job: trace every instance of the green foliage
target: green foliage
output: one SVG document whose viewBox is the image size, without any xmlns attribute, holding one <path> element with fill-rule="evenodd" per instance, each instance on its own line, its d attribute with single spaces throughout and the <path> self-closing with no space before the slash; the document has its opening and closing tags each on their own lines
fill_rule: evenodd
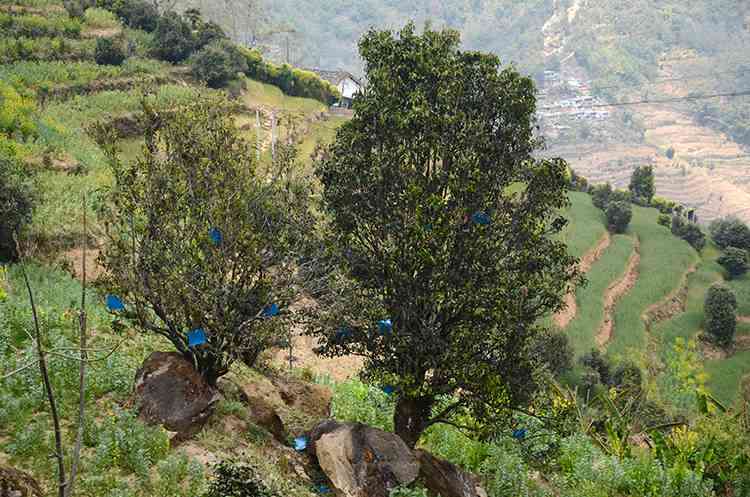
<svg viewBox="0 0 750 497">
<path fill-rule="evenodd" d="M 134 473 L 142 478 L 146 478 L 152 466 L 166 457 L 169 451 L 169 437 L 166 431 L 161 428 L 147 426 L 137 419 L 136 415 L 130 411 L 118 410 L 105 418 L 101 426 L 97 430 L 98 434 L 94 462 L 95 468 L 100 471 L 113 467 L 118 467 L 129 473 Z"/>
<path fill-rule="evenodd" d="M 608 203 L 606 210 L 607 225 L 609 230 L 614 233 L 625 233 L 632 218 L 632 209 L 629 203 L 618 201 L 613 201 Z"/>
<path fill-rule="evenodd" d="M 152 53 L 155 57 L 169 62 L 176 63 L 184 61 L 192 54 L 196 47 L 196 40 L 190 24 L 181 16 L 173 12 L 169 12 L 159 17 L 154 34 Z"/>
<path fill-rule="evenodd" d="M 425 488 L 411 487 L 398 487 L 390 491 L 389 497 L 429 497 L 427 492 Z"/>
<path fill-rule="evenodd" d="M 226 102 L 208 98 L 176 113 L 168 120 L 161 118 L 166 109 L 155 110 L 144 100 L 144 129 L 146 136 L 144 157 L 122 164 L 108 132 L 100 132 L 100 144 L 107 152 L 114 178 L 101 207 L 101 219 L 108 227 L 108 242 L 101 260 L 111 277 L 108 287 L 128 304 L 128 310 L 122 315 L 143 331 L 163 336 L 213 385 L 237 358 L 252 366 L 260 352 L 268 347 L 282 319 L 263 317 L 263 310 L 273 303 L 283 309 L 291 297 L 289 261 L 291 247 L 298 228 L 292 215 L 307 212 L 298 199 L 307 198 L 308 192 L 289 179 L 287 171 L 282 171 L 269 182 L 256 173 L 251 145 L 244 141 L 223 108 Z M 209 337 L 202 347 L 188 347 L 188 331 L 201 327 Z M 212 238 L 212 230 L 218 230 L 218 239 Z"/>
<path fill-rule="evenodd" d="M 134 29 L 139 29 L 148 32 L 152 32 L 156 30 L 159 19 L 159 15 L 154 4 L 145 0 L 124 0 L 120 1 L 114 0 L 114 10 L 126 25 Z"/>
<path fill-rule="evenodd" d="M 722 283 L 716 283 L 709 288 L 706 295 L 705 302 L 705 331 L 722 346 L 727 346 L 733 341 L 736 329 L 736 315 L 737 303 L 736 298 L 731 289 Z"/>
<path fill-rule="evenodd" d="M 187 497 L 199 497 L 204 495 L 205 477 L 203 465 L 181 453 L 173 453 L 156 464 L 156 475 L 150 483 L 151 490 L 149 495 L 153 497 L 172 497 L 176 496 Z"/>
<path fill-rule="evenodd" d="M 670 228 L 672 223 L 672 219 L 671 215 L 667 214 L 659 214 L 657 221 L 658 224 L 665 227 Z"/>
<path fill-rule="evenodd" d="M 567 334 L 558 330 L 551 331 L 547 330 L 534 337 L 532 344 L 532 356 L 536 358 L 556 377 L 558 377 L 571 369 L 573 364 L 573 359 L 574 353 L 570 344 Z"/>
<path fill-rule="evenodd" d="M 629 190 L 633 196 L 634 200 L 637 200 L 644 205 L 649 205 L 655 194 L 655 189 L 653 167 L 651 166 L 637 166 L 632 173 L 629 186 Z"/>
<path fill-rule="evenodd" d="M 36 109 L 34 101 L 23 97 L 12 87 L 6 84 L 4 77 L 0 84 L 0 137 L 5 136 L 22 140 L 32 137 L 36 135 L 36 127 L 33 119 L 33 115 Z"/>
<path fill-rule="evenodd" d="M 118 66 L 122 64 L 127 57 L 125 52 L 125 48 L 121 40 L 114 38 L 102 38 L 97 38 L 94 56 L 96 63 L 100 65 L 111 65 Z"/>
<path fill-rule="evenodd" d="M 689 243 L 695 250 L 700 251 L 705 247 L 706 241 L 705 235 L 698 224 L 687 220 L 682 215 L 673 215 L 672 220 L 671 231 L 674 235 L 683 239 Z"/>
<path fill-rule="evenodd" d="M 224 87 L 230 79 L 236 77 L 239 72 L 245 72 L 247 69 L 246 61 L 236 46 L 232 43 L 226 40 L 218 40 L 206 46 L 192 56 L 191 61 L 192 73 L 195 78 L 199 80 L 207 83 L 209 87 L 216 88 Z"/>
<path fill-rule="evenodd" d="M 334 393 L 331 406 L 331 416 L 336 419 L 342 421 L 358 422 L 387 431 L 393 431 L 393 414 L 394 404 L 391 398 L 380 389 L 353 379 L 340 383 L 336 383 L 332 385 Z"/>
<path fill-rule="evenodd" d="M 113 12 L 100 8 L 93 7 L 86 9 L 83 17 L 86 26 L 93 29 L 111 29 L 120 27 L 120 24 L 117 18 Z"/>
<path fill-rule="evenodd" d="M 750 250 L 750 227 L 738 218 L 734 217 L 728 217 L 711 222 L 709 227 L 709 231 L 714 242 L 721 248 L 734 247 L 746 250 Z"/>
<path fill-rule="evenodd" d="M 661 214 L 672 214 L 676 206 L 676 202 L 660 197 L 656 196 L 651 200 L 651 205 L 659 210 Z"/>
<path fill-rule="evenodd" d="M 80 60 L 92 58 L 93 54 L 94 40 L 71 40 L 58 35 L 57 37 L 40 37 L 36 38 L 22 37 L 0 37 L 0 64 L 10 64 L 20 61 Z"/>
<path fill-rule="evenodd" d="M 481 420 L 495 419 L 503 410 L 526 403 L 534 390 L 534 363 L 526 349 L 540 329 L 537 319 L 560 308 L 564 292 L 579 276 L 574 259 L 556 237 L 566 223 L 554 213 L 567 205 L 566 163 L 558 160 L 537 160 L 531 156 L 537 144 L 533 137 L 534 93 L 533 83 L 510 68 L 501 69 L 496 56 L 459 52 L 457 33 L 428 31 L 418 36 L 412 24 L 399 33 L 370 31 L 359 44 L 367 67 L 368 91 L 354 102 L 355 117 L 340 128 L 335 141 L 315 168 L 324 188 L 324 206 L 332 221 L 332 245 L 344 274 L 331 277 L 335 289 L 320 304 L 319 325 L 313 332 L 323 341 L 322 353 L 331 356 L 355 353 L 366 357 L 364 377 L 375 383 L 396 387 L 395 431 L 413 446 L 425 428 L 442 420 L 430 414 L 440 397 L 462 392 L 450 414 L 469 409 Z M 392 329 L 381 330 L 383 319 L 391 319 Z"/>
<path fill-rule="evenodd" d="M 223 461 L 214 467 L 214 476 L 211 481 L 209 490 L 203 497 L 282 497 L 268 488 L 260 477 L 257 469 L 251 466 L 241 465 L 235 464 L 228 461 Z"/>
<path fill-rule="evenodd" d="M 747 273 L 750 268 L 750 257 L 746 250 L 729 246 L 724 252 L 716 261 L 727 271 L 730 280 L 741 276 Z"/>
<path fill-rule="evenodd" d="M 25 14 L 17 15 L 0 12 L 0 35 L 11 38 L 22 37 L 34 38 L 43 37 L 54 37 L 61 36 L 69 38 L 77 38 L 80 34 L 82 27 L 80 20 L 60 15 L 49 15 Z"/>
<path fill-rule="evenodd" d="M 593 205 L 602 210 L 606 210 L 611 195 L 613 190 L 609 183 L 604 183 L 606 184 L 594 185 L 591 190 L 592 196 Z"/>
<path fill-rule="evenodd" d="M 7 155 L 0 149 L 0 210 L 3 214 L 0 220 L 0 261 L 6 261 L 14 259 L 17 255 L 17 249 L 15 239 L 16 235 L 21 240 L 26 227 L 30 223 L 35 200 L 34 189 L 29 175 L 15 158 Z"/>
<path fill-rule="evenodd" d="M 301 70 L 287 65 L 277 66 L 263 59 L 261 54 L 255 50 L 240 48 L 246 59 L 248 68 L 246 73 L 249 78 L 277 86 L 285 93 L 289 95 L 315 99 L 328 104 L 334 103 L 340 96 L 338 89 L 312 72 Z"/>
</svg>

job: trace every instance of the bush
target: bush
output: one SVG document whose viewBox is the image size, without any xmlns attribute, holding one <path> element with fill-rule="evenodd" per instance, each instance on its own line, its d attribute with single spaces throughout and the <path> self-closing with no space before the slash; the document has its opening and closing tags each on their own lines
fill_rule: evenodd
<svg viewBox="0 0 750 497">
<path fill-rule="evenodd" d="M 269 489 L 263 482 L 259 475 L 259 471 L 251 466 L 235 464 L 227 461 L 223 461 L 214 467 L 214 476 L 211 482 L 209 490 L 204 497 L 282 497 Z"/>
<path fill-rule="evenodd" d="M 603 384 L 609 385 L 611 378 L 611 366 L 606 357 L 602 356 L 599 350 L 593 349 L 592 351 L 582 356 L 579 361 L 583 366 L 597 373 L 599 381 Z"/>
<path fill-rule="evenodd" d="M 689 221 L 679 215 L 674 215 L 672 218 L 672 224 L 671 229 L 672 233 L 688 242 L 695 250 L 700 251 L 705 247 L 706 241 L 705 235 L 699 226 L 695 223 Z"/>
<path fill-rule="evenodd" d="M 33 116 L 36 108 L 33 100 L 23 97 L 12 87 L 1 81 L 0 82 L 0 138 L 4 135 L 21 141 L 36 135 L 36 127 L 34 123 Z"/>
<path fill-rule="evenodd" d="M 591 188 L 592 196 L 592 201 L 593 205 L 602 210 L 605 210 L 606 208 L 613 190 L 609 183 L 605 183 L 604 185 L 596 185 Z"/>
<path fill-rule="evenodd" d="M 83 16 L 85 24 L 90 28 L 101 29 L 110 29 L 120 27 L 120 23 L 113 12 L 100 8 L 88 8 Z"/>
<path fill-rule="evenodd" d="M 221 27 L 217 24 L 209 21 L 210 22 L 200 22 L 197 32 L 196 48 L 200 49 L 215 42 L 223 40 L 227 40 L 227 36 Z M 235 50 L 239 50 L 236 47 Z"/>
<path fill-rule="evenodd" d="M 629 186 L 629 190 L 634 198 L 644 205 L 649 205 L 655 193 L 653 166 L 637 166 L 632 173 Z"/>
<path fill-rule="evenodd" d="M 159 18 L 154 35 L 152 52 L 155 57 L 173 63 L 178 63 L 187 59 L 194 52 L 196 45 L 196 41 L 189 22 L 179 15 L 173 12 L 167 12 Z"/>
<path fill-rule="evenodd" d="M 750 227 L 736 217 L 729 217 L 714 221 L 709 225 L 709 231 L 714 242 L 721 248 L 733 247 L 745 250 L 750 250 Z"/>
<path fill-rule="evenodd" d="M 659 210 L 663 214 L 672 214 L 677 204 L 673 201 L 660 197 L 656 196 L 651 200 L 651 205 Z"/>
<path fill-rule="evenodd" d="M 705 299 L 704 307 L 705 323 L 705 329 L 714 340 L 720 345 L 725 346 L 729 345 L 733 341 L 736 330 L 736 316 L 737 302 L 734 292 L 728 287 L 721 283 L 715 283 L 708 290 Z"/>
<path fill-rule="evenodd" d="M 743 275 L 750 269 L 750 258 L 747 251 L 745 250 L 734 247 L 727 247 L 723 254 L 719 257 L 717 261 L 727 272 L 729 276 L 729 280 Z"/>
<path fill-rule="evenodd" d="M 243 72 L 247 70 L 247 64 L 245 59 L 234 44 L 227 40 L 218 40 L 203 48 L 192 57 L 191 62 L 193 76 L 198 80 L 206 82 L 209 87 L 216 88 L 224 87 L 232 78 L 236 77 L 239 72 Z"/>
<path fill-rule="evenodd" d="M 156 30 L 159 20 L 159 16 L 158 12 L 153 4 L 144 0 L 126 0 L 128 1 L 116 2 L 114 9 L 117 14 L 128 27 L 135 29 L 139 29 L 150 33 Z"/>
<path fill-rule="evenodd" d="M 25 227 L 30 223 L 33 209 L 34 199 L 32 184 L 29 176 L 23 169 L 21 165 L 14 157 L 6 155 L 0 149 L 0 210 L 3 214 L 0 218 L 0 261 L 8 261 L 14 259 L 18 256 L 14 239 L 14 235 L 23 233 Z"/>
<path fill-rule="evenodd" d="M 556 378 L 573 367 L 573 351 L 569 343 L 568 337 L 565 333 L 557 331 L 545 331 L 536 336 L 532 344 L 532 356 L 539 359 L 548 369 Z"/>
<path fill-rule="evenodd" d="M 672 217 L 668 214 L 659 214 L 657 221 L 658 224 L 669 228 L 671 225 L 672 221 Z"/>
<path fill-rule="evenodd" d="M 608 204 L 606 211 L 606 215 L 608 227 L 609 230 L 615 233 L 624 233 L 626 230 L 632 218 L 632 209 L 629 203 L 618 201 L 613 201 Z"/>
<path fill-rule="evenodd" d="M 118 66 L 122 64 L 126 58 L 125 49 L 121 40 L 113 38 L 99 38 L 96 40 L 95 55 L 95 60 L 98 65 L 111 65 Z"/>
</svg>

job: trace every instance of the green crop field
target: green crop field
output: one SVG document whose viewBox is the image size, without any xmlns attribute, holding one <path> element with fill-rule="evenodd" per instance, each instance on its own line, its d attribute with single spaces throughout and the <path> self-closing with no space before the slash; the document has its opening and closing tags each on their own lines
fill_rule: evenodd
<svg viewBox="0 0 750 497">
<path fill-rule="evenodd" d="M 728 405 L 732 404 L 737 398 L 739 390 L 740 380 L 746 375 L 750 375 L 750 350 L 743 350 L 725 359 L 711 360 L 706 361 L 705 367 L 709 376 L 707 384 L 715 396 L 722 402 Z M 747 336 L 750 335 L 750 324 L 740 324 L 737 331 L 738 336 L 743 335 Z"/>
<path fill-rule="evenodd" d="M 646 330 L 641 316 L 648 307 L 661 301 L 678 287 L 683 276 L 690 266 L 698 261 L 698 255 L 687 243 L 673 236 L 668 229 L 657 224 L 658 210 L 634 206 L 629 232 L 638 238 L 640 245 L 640 253 L 639 276 L 633 289 L 619 301 L 614 314 L 614 330 L 612 340 L 608 348 L 609 355 L 625 357 L 633 351 L 637 354 L 646 347 Z"/>
<path fill-rule="evenodd" d="M 591 204 L 591 197 L 585 193 L 577 192 L 570 192 L 569 196 L 571 204 L 570 208 L 562 215 L 568 219 L 568 223 L 561 235 L 561 239 L 567 244 L 571 255 L 580 258 L 590 249 L 595 246 L 597 242 L 605 233 L 604 218 L 602 212 Z"/>
<path fill-rule="evenodd" d="M 568 336 L 577 357 L 591 350 L 596 347 L 595 336 L 604 317 L 603 296 L 609 285 L 614 281 L 622 277 L 633 249 L 634 240 L 631 236 L 623 235 L 614 235 L 609 246 L 598 261 L 593 265 L 587 276 L 588 284 L 576 291 L 577 314 L 563 332 Z"/>
</svg>

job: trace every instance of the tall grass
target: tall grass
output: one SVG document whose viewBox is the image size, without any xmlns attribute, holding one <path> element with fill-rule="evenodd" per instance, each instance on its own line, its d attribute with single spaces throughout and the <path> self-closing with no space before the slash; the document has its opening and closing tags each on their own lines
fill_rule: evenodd
<svg viewBox="0 0 750 497">
<path fill-rule="evenodd" d="M 628 232 L 639 239 L 640 251 L 639 277 L 633 289 L 619 301 L 614 314 L 614 335 L 607 352 L 614 356 L 625 356 L 632 352 L 639 352 L 646 348 L 646 328 L 641 316 L 650 305 L 660 302 L 679 286 L 682 277 L 691 265 L 698 260 L 698 255 L 687 243 L 671 234 L 670 230 L 657 224 L 658 210 L 633 206 L 633 216 Z"/>
<path fill-rule="evenodd" d="M 743 316 L 750 316 L 750 273 L 746 273 L 743 277 L 726 282 L 734 291 L 737 299 L 738 307 L 738 313 Z"/>
</svg>

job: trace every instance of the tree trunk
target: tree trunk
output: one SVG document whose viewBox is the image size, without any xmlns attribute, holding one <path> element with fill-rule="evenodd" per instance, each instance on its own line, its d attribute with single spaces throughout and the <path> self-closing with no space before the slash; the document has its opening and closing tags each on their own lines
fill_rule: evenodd
<svg viewBox="0 0 750 497">
<path fill-rule="evenodd" d="M 407 397 L 400 397 L 397 401 L 394 416 L 394 429 L 396 433 L 410 448 L 414 448 L 426 427 L 430 417 L 433 399 L 424 397 L 417 398 Z"/>
</svg>

